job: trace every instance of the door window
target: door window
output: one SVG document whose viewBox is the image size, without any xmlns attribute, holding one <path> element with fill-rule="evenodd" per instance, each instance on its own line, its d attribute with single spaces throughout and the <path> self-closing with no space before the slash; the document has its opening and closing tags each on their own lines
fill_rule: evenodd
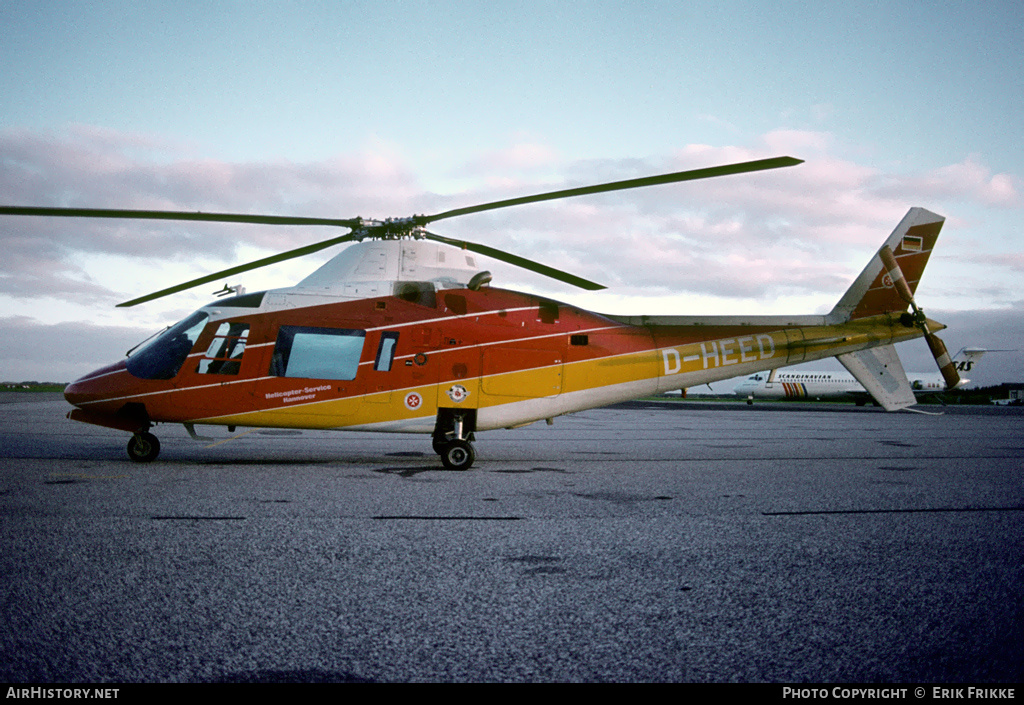
<svg viewBox="0 0 1024 705">
<path fill-rule="evenodd" d="M 248 324 L 236 322 L 222 322 L 215 335 L 198 365 L 197 371 L 202 374 L 217 374 L 236 375 L 240 372 L 241 361 L 246 345 L 249 328 Z"/>
<path fill-rule="evenodd" d="M 359 330 L 295 326 L 282 326 L 279 331 L 269 374 L 273 376 L 336 380 L 352 380 L 356 377 L 365 339 L 365 331 Z"/>
<path fill-rule="evenodd" d="M 386 372 L 390 370 L 394 359 L 397 342 L 399 336 L 399 332 L 384 332 L 381 336 L 375 361 L 374 370 Z"/>
</svg>

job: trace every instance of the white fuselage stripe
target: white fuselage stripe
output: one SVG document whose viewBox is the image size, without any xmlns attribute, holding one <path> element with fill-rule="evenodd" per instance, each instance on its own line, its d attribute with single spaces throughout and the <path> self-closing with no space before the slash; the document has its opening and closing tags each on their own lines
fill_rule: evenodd
<svg viewBox="0 0 1024 705">
<path fill-rule="evenodd" d="M 127 395 L 122 397 L 117 397 L 81 402 L 80 405 L 92 404 L 135 399 L 157 395 L 183 392 L 227 385 L 254 383 L 269 379 L 279 379 L 279 377 L 267 375 L 261 377 L 221 381 L 211 384 L 206 384 Z M 620 328 L 622 326 L 603 326 L 579 331 L 561 332 L 523 338 L 512 338 L 484 343 L 473 344 L 440 348 L 431 352 L 431 354 L 439 354 L 455 352 L 468 349 L 487 347 L 504 344 L 525 342 L 545 339 L 567 335 L 584 334 Z M 634 351 L 627 353 L 619 353 L 599 358 L 592 358 L 595 360 L 608 359 L 647 351 Z M 416 355 L 404 355 L 395 357 L 395 361 L 411 359 Z M 368 360 L 360 363 L 360 366 L 375 364 L 375 360 Z M 248 349 L 260 346 L 272 345 L 272 343 L 264 343 L 246 347 Z M 369 329 L 372 330 L 392 330 L 393 327 Z M 108 374 L 113 374 L 117 372 L 128 372 L 123 369 Z M 396 389 L 391 391 L 397 392 L 406 391 Z M 525 371 L 530 368 L 524 368 L 524 370 L 513 370 L 516 371 Z M 198 356 L 196 353 L 188 357 Z M 407 389 L 419 388 L 411 387 Z M 447 382 L 438 382 L 442 384 Z"/>
</svg>

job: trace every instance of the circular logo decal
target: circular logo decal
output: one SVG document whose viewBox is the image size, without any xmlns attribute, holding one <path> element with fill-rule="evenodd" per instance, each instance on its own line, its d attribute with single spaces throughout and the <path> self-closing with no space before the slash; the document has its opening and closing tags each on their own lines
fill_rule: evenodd
<svg viewBox="0 0 1024 705">
<path fill-rule="evenodd" d="M 885 288 L 891 288 L 894 286 L 893 281 L 890 275 L 887 272 L 882 279 L 882 283 Z"/>
<path fill-rule="evenodd" d="M 407 394 L 404 401 L 406 407 L 411 410 L 417 410 L 422 404 L 422 398 L 419 393 L 413 392 Z"/>
<path fill-rule="evenodd" d="M 465 400 L 469 396 L 469 392 L 464 386 L 456 384 L 451 387 L 447 392 L 447 394 L 453 402 L 459 403 Z"/>
</svg>

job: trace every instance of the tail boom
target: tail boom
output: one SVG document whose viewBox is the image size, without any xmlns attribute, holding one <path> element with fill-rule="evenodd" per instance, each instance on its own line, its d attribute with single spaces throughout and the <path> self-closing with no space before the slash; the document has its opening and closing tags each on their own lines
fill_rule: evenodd
<svg viewBox="0 0 1024 705">
<path fill-rule="evenodd" d="M 761 371 L 853 353 L 922 337 L 923 331 L 896 314 L 885 314 L 828 326 L 819 319 L 816 324 L 793 326 L 791 317 L 760 317 L 748 319 L 743 325 L 693 322 L 681 326 L 676 318 L 672 324 L 660 324 L 649 318 L 646 323 L 658 352 L 659 392 L 678 389 L 682 386 L 695 386 Z M 931 322 L 936 331 L 944 328 L 940 323 Z"/>
<path fill-rule="evenodd" d="M 914 396 L 893 344 L 926 336 L 941 367 L 954 368 L 944 349 L 936 350 L 935 343 L 942 344 L 933 334 L 946 326 L 927 319 L 912 299 L 945 219 L 923 208 L 911 208 L 829 314 L 813 316 L 701 317 L 679 316 L 607 317 L 619 323 L 648 328 L 654 340 L 663 368 L 659 381 L 659 391 L 695 386 L 737 376 L 836 356 L 885 409 L 894 410 L 914 404 Z"/>
</svg>

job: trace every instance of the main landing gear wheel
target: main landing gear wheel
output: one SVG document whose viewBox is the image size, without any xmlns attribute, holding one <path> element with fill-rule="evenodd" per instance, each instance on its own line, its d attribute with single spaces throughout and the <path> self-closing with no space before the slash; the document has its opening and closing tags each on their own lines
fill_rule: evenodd
<svg viewBox="0 0 1024 705">
<path fill-rule="evenodd" d="M 465 440 L 452 440 L 448 442 L 438 451 L 441 457 L 442 464 L 449 470 L 466 470 L 470 468 L 475 460 L 475 451 L 471 443 Z"/>
<path fill-rule="evenodd" d="M 158 456 L 160 449 L 160 445 L 157 437 L 150 433 L 146 432 L 141 432 L 133 435 L 127 446 L 128 457 L 135 462 L 151 462 Z"/>
</svg>

